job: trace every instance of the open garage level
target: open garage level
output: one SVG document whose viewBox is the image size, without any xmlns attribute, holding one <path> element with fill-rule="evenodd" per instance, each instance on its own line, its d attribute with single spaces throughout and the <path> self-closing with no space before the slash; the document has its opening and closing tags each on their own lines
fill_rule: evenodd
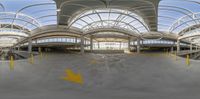
<svg viewBox="0 0 200 99">
<path fill-rule="evenodd" d="M 200 0 L 0 0 L 0 99 L 199 99 L 200 83 L 199 77 L 200 71 Z"/>
</svg>

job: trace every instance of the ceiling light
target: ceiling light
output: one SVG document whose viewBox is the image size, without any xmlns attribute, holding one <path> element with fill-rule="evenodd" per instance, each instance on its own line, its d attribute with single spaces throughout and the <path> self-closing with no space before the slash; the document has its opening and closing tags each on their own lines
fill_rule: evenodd
<svg viewBox="0 0 200 99">
<path fill-rule="evenodd" d="M 55 10 L 58 12 L 59 12 L 62 10 L 60 9 Z"/>
</svg>

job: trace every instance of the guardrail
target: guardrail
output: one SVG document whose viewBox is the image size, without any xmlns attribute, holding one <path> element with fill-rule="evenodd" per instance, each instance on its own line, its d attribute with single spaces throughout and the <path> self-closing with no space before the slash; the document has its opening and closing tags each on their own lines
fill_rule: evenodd
<svg viewBox="0 0 200 99">
<path fill-rule="evenodd" d="M 20 56 L 25 58 L 29 58 L 30 56 L 30 54 L 26 51 L 15 51 L 14 53 Z M 37 55 L 39 53 L 37 52 L 32 52 L 33 55 Z"/>
<path fill-rule="evenodd" d="M 194 51 L 187 50 L 183 50 L 185 51 L 181 51 L 178 53 L 176 54 L 181 56 L 184 55 L 191 54 L 200 52 L 200 50 L 192 50 Z"/>
</svg>

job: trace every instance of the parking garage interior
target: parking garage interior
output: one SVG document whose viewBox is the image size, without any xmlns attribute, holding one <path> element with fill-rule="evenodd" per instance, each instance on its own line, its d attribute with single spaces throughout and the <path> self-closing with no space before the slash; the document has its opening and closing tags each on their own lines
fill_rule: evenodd
<svg viewBox="0 0 200 99">
<path fill-rule="evenodd" d="M 200 83 L 200 4 L 200 0 L 0 0 L 0 99 L 93 99 L 199 99 Z"/>
</svg>

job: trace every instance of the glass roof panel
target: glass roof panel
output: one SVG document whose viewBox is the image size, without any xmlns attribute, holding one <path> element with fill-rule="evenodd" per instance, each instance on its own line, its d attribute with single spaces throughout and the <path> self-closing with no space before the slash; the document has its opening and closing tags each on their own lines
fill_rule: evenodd
<svg viewBox="0 0 200 99">
<path fill-rule="evenodd" d="M 21 38 L 29 36 L 24 32 L 30 31 L 39 27 L 41 27 L 45 25 L 57 24 L 57 18 L 56 5 L 54 1 L 52 0 L 0 0 L 0 24 L 1 28 L 0 35 L 0 41 L 6 41 L 8 42 L 4 44 L 0 44 L 0 46 L 12 46 L 12 44 L 16 43 L 17 40 Z"/>
<path fill-rule="evenodd" d="M 16 23 L 24 25 L 25 24 L 29 25 L 30 27 L 32 24 L 32 28 L 28 28 L 30 29 L 34 29 L 38 27 L 33 26 L 34 22 L 31 22 L 34 20 L 38 22 L 37 25 L 40 27 L 44 25 L 42 22 L 45 22 L 45 26 L 46 25 L 55 24 L 57 24 L 57 18 L 56 5 L 54 1 L 52 0 L 1 0 L 0 3 L 4 6 L 5 10 L 0 12 L 0 18 L 3 18 L 8 17 L 13 19 L 7 20 L 7 24 L 10 20 L 10 24 Z M 48 19 L 52 21 L 49 24 L 47 24 Z M 56 21 L 53 21 L 51 20 L 55 20 Z M 9 16 L 8 14 L 9 12 Z M 0 22 L 2 22 L 1 20 Z M 38 25 L 39 24 L 41 25 Z"/>
<path fill-rule="evenodd" d="M 170 33 L 174 33 L 178 34 L 179 33 L 184 29 L 193 25 L 198 24 L 199 24 L 199 18 L 200 18 L 197 13 L 200 12 L 200 1 L 198 0 L 162 0 L 161 2 L 160 0 L 158 11 L 158 31 L 160 31 Z"/>
<path fill-rule="evenodd" d="M 82 14 L 77 16 L 68 24 L 72 24 L 70 26 L 79 28 L 85 32 L 92 29 L 105 28 L 116 28 L 123 29 L 134 32 L 135 33 L 144 32 L 148 32 L 148 30 L 146 28 L 148 27 L 144 22 L 143 18 L 142 18 L 134 13 L 126 10 L 114 9 L 104 8 L 106 9 L 96 9 L 88 11 L 81 13 Z M 146 27 L 144 28 L 140 28 L 140 31 L 137 30 L 138 27 Z M 82 27 L 79 25 L 76 24 L 81 24 L 82 26 Z"/>
</svg>

